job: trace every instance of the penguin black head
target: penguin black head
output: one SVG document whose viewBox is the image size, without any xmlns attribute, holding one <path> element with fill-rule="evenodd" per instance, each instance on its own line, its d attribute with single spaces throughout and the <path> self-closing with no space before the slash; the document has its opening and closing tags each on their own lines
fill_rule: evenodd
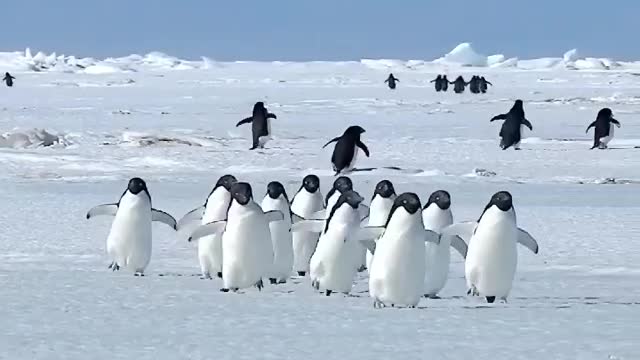
<svg viewBox="0 0 640 360">
<path fill-rule="evenodd" d="M 512 108 L 512 109 L 517 110 L 523 111 L 523 101 L 520 99 L 516 99 L 518 100 L 515 100 L 514 104 Z"/>
<path fill-rule="evenodd" d="M 436 78 L 437 79 L 441 79 L 444 77 L 442 75 L 438 74 Z"/>
<path fill-rule="evenodd" d="M 267 189 L 267 193 L 269 197 L 273 199 L 277 199 L 282 195 L 284 195 L 285 199 L 287 198 L 286 191 L 284 187 L 281 183 L 276 181 L 273 181 L 268 184 Z"/>
<path fill-rule="evenodd" d="M 258 113 L 262 113 L 266 111 L 264 104 L 264 102 L 260 102 L 262 101 L 258 102 L 257 102 L 254 104 L 253 111 L 254 114 Z"/>
<path fill-rule="evenodd" d="M 143 191 L 147 191 L 147 189 L 145 181 L 140 178 L 136 177 L 131 179 L 130 180 L 127 188 L 129 192 L 135 195 L 136 195 Z"/>
<path fill-rule="evenodd" d="M 612 110 L 609 108 L 603 108 L 598 112 L 597 117 L 598 120 L 609 120 L 612 116 Z"/>
<path fill-rule="evenodd" d="M 356 210 L 364 199 L 356 192 L 352 190 L 345 191 L 347 192 L 342 193 L 335 205 L 334 208 L 335 209 L 339 208 L 342 204 L 347 204 Z"/>
<path fill-rule="evenodd" d="M 232 175 L 227 174 L 221 177 L 220 177 L 215 186 L 215 188 L 222 186 L 223 187 L 228 191 L 230 191 L 233 184 L 237 183 L 237 179 Z"/>
<path fill-rule="evenodd" d="M 442 190 L 439 190 L 432 193 L 429 198 L 427 203 L 424 207 L 425 209 L 433 203 L 435 203 L 440 209 L 445 210 L 449 209 L 451 204 L 450 194 L 446 191 Z"/>
<path fill-rule="evenodd" d="M 352 136 L 360 138 L 359 137 L 360 135 L 366 131 L 361 127 L 356 125 L 357 126 L 351 126 L 346 129 L 343 136 L 347 136 L 348 135 Z"/>
<path fill-rule="evenodd" d="M 241 182 L 237 182 L 232 185 L 231 190 L 231 197 L 241 205 L 245 205 L 249 203 L 253 198 L 251 185 L 247 183 Z"/>
<path fill-rule="evenodd" d="M 395 199 L 393 206 L 395 208 L 403 207 L 407 212 L 411 214 L 415 214 L 419 210 L 421 209 L 421 203 L 419 197 L 414 193 L 403 193 Z"/>
<path fill-rule="evenodd" d="M 314 193 L 319 189 L 320 185 L 320 179 L 315 175 L 311 174 L 304 177 L 302 184 L 302 187 L 307 191 L 310 193 Z"/>
<path fill-rule="evenodd" d="M 341 192 L 339 193 L 344 193 L 350 190 L 353 190 L 353 186 L 352 182 L 350 178 L 345 176 L 340 176 L 334 181 L 333 185 L 333 189 L 334 189 Z"/>
<path fill-rule="evenodd" d="M 388 198 L 395 194 L 395 190 L 393 184 L 388 180 L 382 180 L 376 185 L 373 196 L 379 195 L 384 198 Z"/>
<path fill-rule="evenodd" d="M 442 75 L 442 79 L 445 80 L 447 80 L 447 75 Z"/>
<path fill-rule="evenodd" d="M 489 203 L 487 208 L 493 205 L 497 206 L 500 210 L 505 211 L 509 211 L 512 207 L 512 197 L 510 193 L 506 191 L 501 191 L 494 194 L 491 199 Z"/>
</svg>

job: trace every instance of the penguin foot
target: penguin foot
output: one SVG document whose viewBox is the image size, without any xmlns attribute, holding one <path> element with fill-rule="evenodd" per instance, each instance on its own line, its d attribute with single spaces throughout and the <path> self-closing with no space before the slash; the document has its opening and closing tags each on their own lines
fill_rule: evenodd
<svg viewBox="0 0 640 360">
<path fill-rule="evenodd" d="M 505 302 L 503 303 L 508 303 L 507 299 L 508 298 L 504 297 L 499 298 L 501 299 L 501 301 Z"/>
<path fill-rule="evenodd" d="M 278 279 L 277 284 L 286 284 L 287 282 L 287 280 L 285 279 L 280 279 L 282 280 L 279 280 Z"/>
<path fill-rule="evenodd" d="M 364 265 L 362 265 L 358 268 L 358 272 L 362 272 L 366 270 L 368 268 Z"/>
<path fill-rule="evenodd" d="M 468 290 L 467 295 L 475 296 L 479 296 L 480 295 L 478 291 L 475 287 L 476 286 L 473 286 Z"/>
<path fill-rule="evenodd" d="M 275 278 L 269 278 L 270 284 L 274 285 L 277 284 L 277 279 Z"/>
<path fill-rule="evenodd" d="M 112 271 L 118 271 L 120 270 L 120 266 L 115 262 L 111 262 L 113 263 L 109 266 L 109 269 L 112 269 Z"/>
<path fill-rule="evenodd" d="M 144 277 L 145 276 L 143 272 L 141 271 L 136 271 L 134 274 L 134 276 Z"/>
<path fill-rule="evenodd" d="M 221 279 L 222 279 L 222 272 L 217 272 L 217 277 Z"/>
<path fill-rule="evenodd" d="M 260 292 L 264 286 L 264 284 L 261 278 L 255 285 L 258 289 Z"/>
<path fill-rule="evenodd" d="M 211 273 L 205 272 L 207 273 L 203 273 L 201 277 L 199 278 L 204 280 L 207 279 L 212 279 L 211 275 L 209 274 Z"/>
<path fill-rule="evenodd" d="M 378 299 L 374 299 L 373 305 L 374 309 L 380 309 L 385 307 L 384 303 L 383 303 L 379 300 Z"/>
<path fill-rule="evenodd" d="M 319 281 L 315 280 L 312 281 L 312 286 L 315 290 L 319 290 L 319 285 L 320 287 Z"/>
<path fill-rule="evenodd" d="M 333 291 L 328 289 L 325 291 L 325 296 L 327 296 L 327 297 L 331 295 Z"/>
<path fill-rule="evenodd" d="M 430 299 L 441 299 L 441 297 L 440 297 L 435 294 L 425 294 L 425 296 L 423 297 Z"/>
<path fill-rule="evenodd" d="M 486 299 L 488 303 L 494 303 L 496 297 L 494 296 L 486 296 Z"/>
<path fill-rule="evenodd" d="M 226 288 L 222 288 L 221 287 L 220 292 L 226 293 L 230 291 L 230 289 Z"/>
<path fill-rule="evenodd" d="M 298 276 L 303 277 L 306 275 L 306 271 L 299 271 L 297 272 Z"/>
</svg>

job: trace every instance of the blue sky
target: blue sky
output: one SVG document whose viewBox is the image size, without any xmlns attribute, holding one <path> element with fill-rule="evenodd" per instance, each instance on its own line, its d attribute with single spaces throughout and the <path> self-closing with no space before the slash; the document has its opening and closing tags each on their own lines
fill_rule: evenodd
<svg viewBox="0 0 640 360">
<path fill-rule="evenodd" d="M 353 60 L 364 58 L 432 59 L 445 53 L 461 42 L 472 42 L 475 49 L 484 54 L 502 53 L 523 58 L 561 55 L 565 51 L 576 46 L 584 56 L 605 56 L 617 59 L 640 59 L 640 48 L 637 44 L 638 29 L 636 23 L 640 7 L 639 0 L 600 1 L 588 0 L 334 0 L 317 1 L 297 0 L 154 0 L 2 0 L 4 13 L 0 26 L 0 51 L 21 50 L 28 46 L 35 50 L 96 57 L 119 56 L 156 50 L 185 58 L 197 58 L 204 55 L 220 60 Z"/>
</svg>

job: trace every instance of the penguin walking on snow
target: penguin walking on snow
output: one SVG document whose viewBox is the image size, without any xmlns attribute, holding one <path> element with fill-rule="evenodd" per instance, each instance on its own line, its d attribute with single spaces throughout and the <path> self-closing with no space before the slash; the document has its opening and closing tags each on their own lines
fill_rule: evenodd
<svg viewBox="0 0 640 360">
<path fill-rule="evenodd" d="M 501 191 L 494 194 L 482 213 L 478 221 L 454 224 L 444 229 L 441 236 L 456 235 L 468 239 L 469 246 L 465 263 L 465 276 L 468 288 L 468 294 L 475 296 L 484 296 L 488 303 L 493 303 L 497 297 L 506 302 L 511 289 L 517 265 L 517 250 L 516 246 L 519 242 L 537 255 L 539 247 L 535 239 L 528 233 L 517 226 L 516 215 L 513 205 L 513 199 L 510 193 L 505 191 Z"/>
<path fill-rule="evenodd" d="M 90 210 L 86 216 L 87 220 L 96 216 L 106 215 L 115 216 L 107 240 L 107 252 L 113 263 L 108 267 L 114 271 L 120 270 L 121 267 L 133 271 L 135 276 L 142 276 L 150 260 L 152 249 L 152 220 L 164 223 L 176 230 L 177 224 L 174 218 L 165 212 L 152 208 L 151 198 L 145 182 L 139 178 L 132 178 L 118 203 L 98 205 Z"/>
<path fill-rule="evenodd" d="M 484 94 L 485 93 L 486 93 L 488 88 L 487 85 L 489 85 L 493 86 L 494 85 L 490 82 L 486 80 L 484 76 L 481 76 L 479 81 L 480 87 L 480 92 Z"/>
<path fill-rule="evenodd" d="M 462 76 L 458 76 L 453 82 L 448 82 L 453 85 L 454 85 L 454 92 L 458 94 L 463 93 L 467 84 Z"/>
<path fill-rule="evenodd" d="M 476 94 L 480 93 L 480 80 L 479 76 L 474 75 L 471 79 L 467 84 L 468 86 L 469 84 L 469 89 L 471 93 Z"/>
<path fill-rule="evenodd" d="M 285 215 L 283 221 L 272 222 L 269 224 L 273 248 L 274 259 L 272 272 L 269 277 L 271 284 L 285 284 L 292 272 L 294 258 L 291 228 L 292 222 L 291 211 L 288 198 L 284 187 L 280 182 L 274 181 L 268 184 L 267 188 L 267 192 L 261 204 L 262 210 L 266 212 L 274 210 L 279 211 Z"/>
<path fill-rule="evenodd" d="M 594 141 L 593 145 L 591 149 L 597 148 L 602 149 L 606 149 L 608 144 L 612 139 L 614 135 L 614 125 L 620 128 L 621 126 L 620 122 L 613 118 L 612 110 L 608 108 L 603 108 L 598 112 L 596 120 L 587 127 L 586 132 L 587 134 L 591 127 L 595 127 L 594 136 Z"/>
<path fill-rule="evenodd" d="M 12 87 L 13 85 L 13 80 L 15 80 L 15 77 L 13 76 L 8 72 L 5 72 L 5 78 L 4 76 L 3 81 L 7 83 L 5 84 L 9 87 Z"/>
<path fill-rule="evenodd" d="M 316 213 L 324 210 L 324 200 L 320 188 L 320 179 L 315 175 L 306 175 L 300 188 L 293 198 L 291 204 L 291 212 L 296 216 L 309 219 L 313 217 Z M 312 255 L 316 248 L 319 237 L 319 233 L 304 231 L 292 232 L 292 237 L 294 256 L 293 270 L 300 276 L 305 276 L 309 269 L 309 262 Z"/>
<path fill-rule="evenodd" d="M 222 233 L 222 247 L 223 261 L 222 266 L 223 292 L 233 291 L 254 286 L 261 290 L 263 286 L 262 278 L 268 276 L 272 269 L 274 257 L 269 225 L 271 222 L 284 220 L 284 215 L 279 211 L 264 212 L 260 206 L 254 201 L 250 183 L 237 182 L 231 188 L 232 201 L 227 214 L 227 219 L 210 223 L 196 228 L 190 238 L 194 240 L 209 235 Z"/>
<path fill-rule="evenodd" d="M 271 119 L 277 119 L 276 115 L 269 113 L 265 107 L 263 102 L 258 102 L 254 104 L 252 116 L 244 119 L 237 123 L 236 127 L 245 124 L 252 123 L 252 138 L 253 142 L 250 150 L 253 150 L 257 148 L 263 148 L 266 143 L 271 137 Z"/>
<path fill-rule="evenodd" d="M 220 177 L 203 205 L 189 212 L 178 221 L 178 230 L 181 230 L 193 221 L 200 221 L 202 225 L 226 219 L 228 210 L 231 200 L 230 188 L 238 181 L 233 175 L 225 175 Z M 218 278 L 222 278 L 222 235 L 218 233 L 198 238 L 198 258 L 201 270 L 202 278 L 211 280 L 214 273 Z"/>
<path fill-rule="evenodd" d="M 327 142 L 323 147 L 324 148 L 333 142 L 337 142 L 333 150 L 331 161 L 333 165 L 333 170 L 336 172 L 335 175 L 353 170 L 357 159 L 358 152 L 358 148 L 362 150 L 368 158 L 370 154 L 367 146 L 360 140 L 361 134 L 365 132 L 365 131 L 361 126 L 349 126 L 342 135 Z"/>
<path fill-rule="evenodd" d="M 391 73 L 385 81 L 385 83 L 388 83 L 388 87 L 393 90 L 394 89 L 396 88 L 396 82 L 399 82 L 399 79 L 395 78 L 393 74 Z"/>
<path fill-rule="evenodd" d="M 442 91 L 443 84 L 443 80 L 442 75 L 439 74 L 435 79 L 430 81 L 430 83 L 436 83 L 434 84 L 436 92 L 438 92 Z"/>
<path fill-rule="evenodd" d="M 441 84 L 441 88 L 443 92 L 447 92 L 448 88 L 448 86 L 450 83 L 447 77 L 447 75 L 443 75 L 442 78 Z"/>
<path fill-rule="evenodd" d="M 378 227 L 385 226 L 395 200 L 397 196 L 393 184 L 388 180 L 382 180 L 376 185 L 372 199 L 370 203 L 370 209 L 367 227 Z M 366 266 L 370 270 L 373 257 L 373 253 L 369 250 L 366 251 Z M 377 237 L 374 241 L 378 241 Z"/>
<path fill-rule="evenodd" d="M 501 139 L 500 143 L 500 147 L 505 150 L 512 146 L 513 146 L 515 150 L 520 150 L 520 146 L 522 127 L 523 125 L 532 130 L 532 125 L 525 117 L 522 100 L 517 99 L 508 113 L 494 116 L 490 121 L 491 122 L 498 120 L 505 120 L 499 133 Z"/>
</svg>

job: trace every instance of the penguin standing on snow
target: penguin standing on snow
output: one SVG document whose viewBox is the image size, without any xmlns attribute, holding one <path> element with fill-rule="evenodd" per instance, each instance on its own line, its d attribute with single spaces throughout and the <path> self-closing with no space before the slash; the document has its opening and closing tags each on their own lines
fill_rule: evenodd
<svg viewBox="0 0 640 360">
<path fill-rule="evenodd" d="M 9 87 L 12 87 L 13 85 L 13 81 L 15 78 L 9 72 L 5 72 L 5 78 L 4 76 L 3 81 L 7 83 L 5 84 Z"/>
<path fill-rule="evenodd" d="M 479 83 L 480 85 L 480 92 L 482 93 L 486 93 L 488 88 L 487 85 L 489 85 L 493 86 L 494 85 L 490 82 L 486 80 L 484 76 L 481 76 L 480 79 Z"/>
<path fill-rule="evenodd" d="M 442 91 L 443 84 L 443 80 L 442 75 L 439 74 L 435 79 L 430 81 L 430 83 L 435 83 L 435 88 L 436 92 L 438 92 Z"/>
<path fill-rule="evenodd" d="M 284 214 L 284 220 L 270 223 L 269 225 L 273 247 L 274 258 L 272 271 L 269 277 L 271 284 L 285 284 L 292 272 L 294 257 L 292 241 L 291 226 L 292 222 L 290 204 L 284 187 L 280 182 L 274 181 L 268 184 L 267 188 L 267 192 L 261 204 L 262 209 L 266 212 L 276 210 Z"/>
<path fill-rule="evenodd" d="M 462 76 L 458 76 L 455 81 L 451 82 L 448 82 L 453 85 L 454 85 L 454 92 L 458 94 L 463 93 L 467 84 Z"/>
<path fill-rule="evenodd" d="M 349 126 L 342 135 L 327 142 L 323 147 L 324 148 L 333 142 L 337 142 L 333 151 L 331 160 L 336 176 L 342 172 L 350 172 L 354 167 L 357 159 L 358 149 L 359 147 L 369 158 L 369 151 L 366 145 L 360 140 L 361 134 L 365 132 L 365 131 L 361 126 Z"/>
<path fill-rule="evenodd" d="M 269 223 L 284 220 L 284 215 L 279 211 L 264 212 L 260 206 L 254 201 L 250 183 L 237 182 L 231 188 L 232 201 L 227 214 L 227 219 L 210 223 L 196 228 L 189 239 L 194 240 L 204 236 L 222 233 L 222 248 L 223 258 L 222 271 L 223 285 L 222 292 L 235 291 L 253 286 L 261 290 L 263 286 L 262 278 L 268 276 L 273 266 L 273 247 L 270 232 Z"/>
<path fill-rule="evenodd" d="M 391 73 L 385 81 L 385 83 L 388 83 L 388 87 L 393 90 L 394 89 L 396 88 L 396 82 L 399 82 L 399 79 L 395 78 L 393 74 Z"/>
<path fill-rule="evenodd" d="M 150 195 L 145 182 L 139 178 L 132 178 L 118 203 L 98 205 L 90 210 L 86 215 L 87 219 L 103 215 L 115 216 L 107 241 L 107 251 L 112 261 L 109 268 L 116 272 L 122 267 L 132 271 L 137 276 L 142 276 L 150 260 L 152 249 L 152 221 L 158 221 L 166 224 L 176 230 L 177 224 L 174 218 L 165 212 L 152 208 Z"/>
<path fill-rule="evenodd" d="M 230 188 L 238 181 L 233 175 L 225 175 L 220 177 L 203 205 L 189 212 L 178 221 L 178 229 L 181 230 L 188 224 L 193 221 L 200 221 L 202 225 L 226 219 L 228 210 L 231 200 Z M 222 278 L 222 238 L 221 234 L 212 234 L 198 239 L 198 258 L 203 279 L 212 279 L 212 274 L 216 274 L 218 278 Z"/>
<path fill-rule="evenodd" d="M 505 191 L 500 191 L 493 195 L 477 222 L 469 222 L 454 224 L 444 229 L 441 236 L 458 235 L 468 240 L 469 245 L 465 265 L 465 276 L 468 288 L 468 294 L 475 296 L 484 296 L 488 303 L 492 303 L 498 298 L 506 301 L 511 289 L 517 265 L 517 250 L 516 246 L 519 242 L 537 255 L 539 247 L 535 239 L 528 233 L 517 226 L 516 215 L 513 205 L 513 199 L 510 193 Z"/>
<path fill-rule="evenodd" d="M 590 124 L 586 130 L 586 134 L 591 127 L 595 127 L 594 137 L 594 141 L 593 145 L 591 149 L 597 148 L 602 149 L 606 149 L 608 144 L 612 139 L 614 135 L 614 125 L 620 128 L 621 124 L 617 120 L 613 118 L 612 110 L 608 108 L 603 108 L 598 112 L 596 120 Z"/>
<path fill-rule="evenodd" d="M 324 210 L 324 200 L 320 188 L 320 179 L 315 175 L 306 175 L 300 188 L 293 198 L 291 204 L 291 212 L 297 216 L 309 219 L 316 213 Z M 309 262 L 312 255 L 316 248 L 319 236 L 319 233 L 304 231 L 299 232 L 292 232 L 292 237 L 294 256 L 294 261 L 293 270 L 300 276 L 305 276 L 309 269 Z"/>
<path fill-rule="evenodd" d="M 277 119 L 276 115 L 269 113 L 265 107 L 263 102 L 258 102 L 254 104 L 252 116 L 244 119 L 237 123 L 236 127 L 245 124 L 252 123 L 252 138 L 253 142 L 250 150 L 253 150 L 257 148 L 263 148 L 266 143 L 271 137 L 271 119 Z"/>
<path fill-rule="evenodd" d="M 396 193 L 393 184 L 388 180 L 381 180 L 376 186 L 370 205 L 370 210 L 368 222 L 368 227 L 377 227 L 384 226 L 386 223 L 396 198 Z M 369 270 L 370 268 L 373 257 L 373 253 L 369 250 L 367 250 L 366 257 L 366 265 Z M 377 242 L 377 238 L 373 240 Z"/>
<path fill-rule="evenodd" d="M 476 94 L 480 93 L 480 78 L 477 76 L 475 74 L 467 84 L 468 86 L 469 84 L 469 89 L 471 93 Z"/>
<path fill-rule="evenodd" d="M 494 116 L 490 121 L 491 122 L 498 120 L 505 120 L 499 133 L 501 139 L 500 146 L 504 151 L 513 145 L 515 150 L 520 150 L 521 133 L 523 125 L 532 130 L 532 125 L 525 117 L 522 100 L 517 99 L 508 113 Z"/>
<path fill-rule="evenodd" d="M 450 83 L 448 79 L 447 80 L 447 75 L 442 75 L 441 88 L 443 92 L 447 92 L 448 88 L 448 86 Z"/>
</svg>

